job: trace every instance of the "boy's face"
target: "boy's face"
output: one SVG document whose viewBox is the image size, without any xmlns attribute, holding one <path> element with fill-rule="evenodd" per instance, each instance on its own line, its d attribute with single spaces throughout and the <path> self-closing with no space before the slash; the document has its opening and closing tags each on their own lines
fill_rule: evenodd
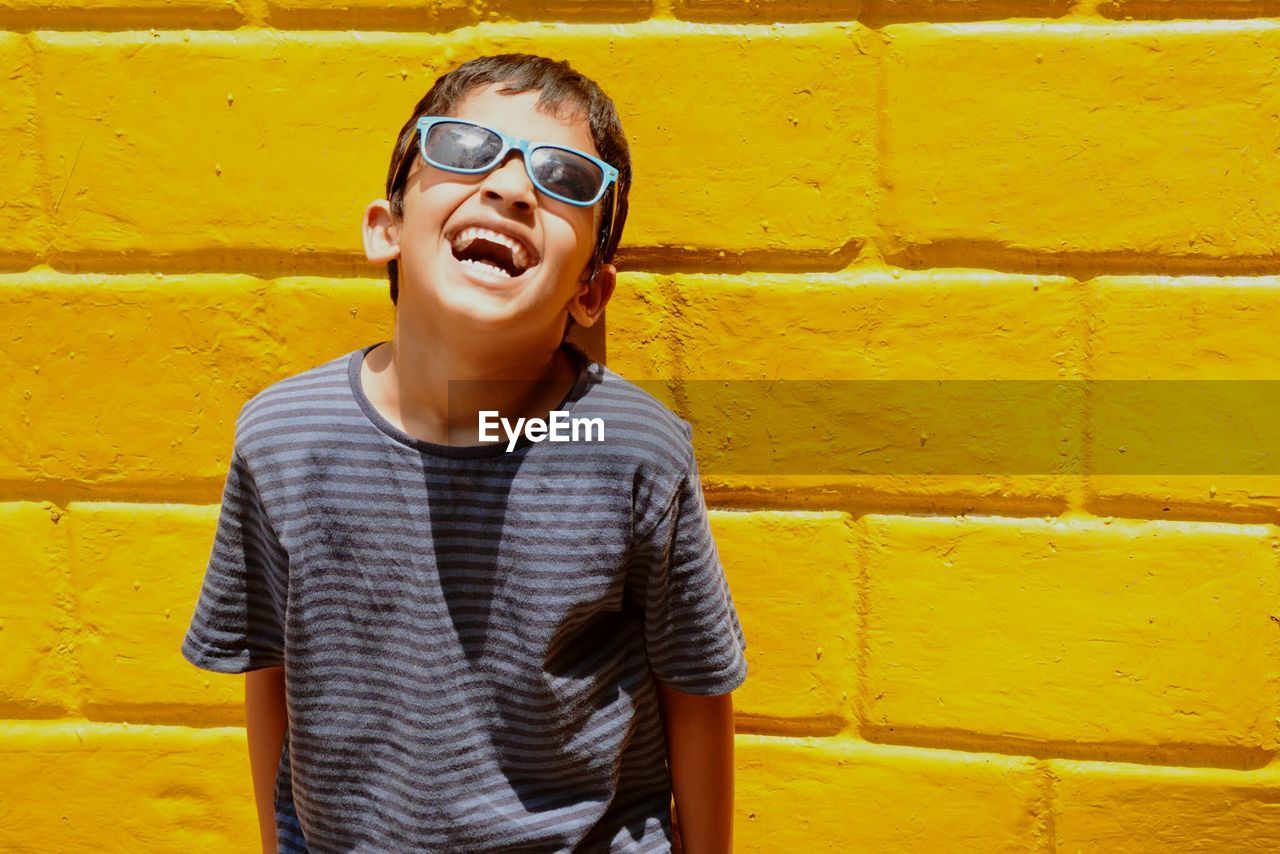
<svg viewBox="0 0 1280 854">
<path fill-rule="evenodd" d="M 534 337 L 560 335 L 566 310 L 583 326 L 594 324 L 613 290 L 615 268 L 604 264 L 592 283 L 582 281 L 598 236 L 602 203 L 589 207 L 575 206 L 541 194 L 529 180 L 521 153 L 512 150 L 502 163 L 486 174 L 466 175 L 439 169 L 421 161 L 415 140 L 412 167 L 406 180 L 402 223 L 393 223 L 384 199 L 376 202 L 365 212 L 366 251 L 372 261 L 398 256 L 400 281 L 398 307 L 452 324 L 489 331 L 510 330 Z M 519 137 L 570 146 L 598 156 L 585 118 L 552 116 L 535 108 L 538 92 L 498 95 L 501 83 L 472 91 L 452 113 L 456 117 L 471 120 Z M 458 234 L 474 227 L 487 228 L 523 243 L 530 267 L 512 278 L 456 257 L 455 249 L 466 242 Z M 385 216 L 382 252 L 377 252 L 379 204 Z"/>
</svg>

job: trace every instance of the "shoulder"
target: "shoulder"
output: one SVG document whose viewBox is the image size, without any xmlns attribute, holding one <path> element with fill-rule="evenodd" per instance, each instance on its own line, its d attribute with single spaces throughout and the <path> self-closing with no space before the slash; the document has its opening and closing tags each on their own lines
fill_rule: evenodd
<svg viewBox="0 0 1280 854">
<path fill-rule="evenodd" d="M 340 400 L 348 388 L 348 367 L 352 353 L 346 353 L 316 366 L 280 379 L 260 390 L 244 403 L 236 419 L 235 432 L 235 450 L 246 460 L 258 458 L 269 452 L 282 437 L 295 434 L 329 402 Z"/>
<path fill-rule="evenodd" d="M 662 392 L 658 381 L 639 383 L 630 381 L 611 369 L 596 363 L 593 367 L 593 382 L 573 410 L 574 417 L 600 418 L 604 423 L 610 451 L 628 450 L 651 470 L 669 473 L 683 473 L 693 464 L 692 426 L 654 395 Z"/>
<path fill-rule="evenodd" d="M 575 416 L 580 409 L 590 417 L 600 417 L 605 423 L 606 441 L 589 453 L 601 472 L 624 473 L 629 482 L 632 539 L 645 536 L 656 528 L 696 469 L 691 425 L 668 407 L 657 395 L 667 395 L 661 383 L 633 382 L 600 365 L 589 391 L 574 409 Z"/>
<path fill-rule="evenodd" d="M 619 460 L 631 475 L 632 527 L 632 544 L 644 543 L 670 527 L 662 528 L 664 519 L 674 525 L 673 509 L 703 507 L 691 424 L 670 409 L 657 395 L 672 399 L 665 381 L 633 382 L 604 367 L 594 390 L 592 405 L 585 411 L 606 413 L 606 430 L 610 431 L 607 454 L 611 462 Z"/>
</svg>

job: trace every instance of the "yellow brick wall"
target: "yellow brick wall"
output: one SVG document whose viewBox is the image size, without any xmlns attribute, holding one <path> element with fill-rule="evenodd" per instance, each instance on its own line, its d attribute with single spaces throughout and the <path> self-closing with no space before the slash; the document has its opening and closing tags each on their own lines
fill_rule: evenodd
<svg viewBox="0 0 1280 854">
<path fill-rule="evenodd" d="M 507 48 L 563 56 L 601 82 L 617 101 L 632 142 L 637 178 L 606 343 L 610 366 L 635 379 L 734 380 L 788 379 L 1218 380 L 1279 378 L 1280 20 L 1271 0 L 440 0 L 0 0 L 0 317 L 0 486 L 0 851 L 248 851 L 257 843 L 242 715 L 243 679 L 195 671 L 177 654 L 209 552 L 235 415 L 241 402 L 272 381 L 389 335 L 392 313 L 383 271 L 363 262 L 358 218 L 380 191 L 394 132 L 437 73 L 470 56 Z M 1280 476 L 1100 476 L 1084 474 L 705 477 L 714 526 L 750 645 L 750 678 L 738 694 L 738 851 L 993 852 L 1262 852 L 1280 841 Z M 1068 399 L 1053 438 L 1075 459 L 1101 451 L 1086 403 Z M 1030 422 L 1005 435 L 1036 442 Z"/>
</svg>

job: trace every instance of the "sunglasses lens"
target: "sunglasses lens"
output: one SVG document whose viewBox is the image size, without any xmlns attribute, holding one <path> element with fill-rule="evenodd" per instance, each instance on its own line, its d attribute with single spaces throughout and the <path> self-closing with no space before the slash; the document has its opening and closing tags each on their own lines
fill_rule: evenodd
<svg viewBox="0 0 1280 854">
<path fill-rule="evenodd" d="M 433 125 L 426 134 L 425 147 L 428 159 L 444 167 L 463 169 L 479 169 L 489 165 L 496 159 L 502 147 L 502 141 L 497 135 L 484 128 L 457 122 L 444 122 Z"/>
<path fill-rule="evenodd" d="M 544 147 L 535 150 L 530 159 L 531 171 L 543 186 L 552 192 L 577 202 L 588 202 L 597 195 L 604 179 L 602 171 L 596 164 L 576 153 L 563 149 Z"/>
</svg>

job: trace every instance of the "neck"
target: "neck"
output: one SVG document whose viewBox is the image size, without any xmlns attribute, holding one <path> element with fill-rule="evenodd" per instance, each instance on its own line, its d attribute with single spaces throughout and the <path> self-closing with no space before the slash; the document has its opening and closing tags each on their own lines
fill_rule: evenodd
<svg viewBox="0 0 1280 854">
<path fill-rule="evenodd" d="M 367 390 L 374 404 L 408 433 L 438 444 L 477 445 L 480 411 L 498 411 L 504 418 L 543 417 L 566 395 L 577 375 L 577 364 L 562 347 L 559 336 L 514 340 L 437 329 L 416 328 L 405 322 L 403 312 L 397 312 L 392 342 L 377 348 L 368 361 L 373 388 Z"/>
</svg>

